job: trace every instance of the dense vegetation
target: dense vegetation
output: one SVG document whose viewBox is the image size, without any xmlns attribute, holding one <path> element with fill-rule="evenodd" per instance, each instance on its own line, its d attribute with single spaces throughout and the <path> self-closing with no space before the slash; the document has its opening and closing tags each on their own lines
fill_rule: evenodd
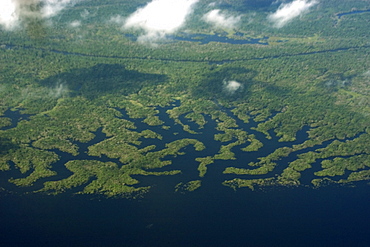
<svg viewBox="0 0 370 247">
<path fill-rule="evenodd" d="M 224 8 L 239 14 L 243 10 L 242 25 L 236 30 L 224 30 L 220 33 L 234 39 L 267 38 L 268 45 L 211 42 L 207 44 L 185 41 L 167 42 L 154 47 L 134 42 L 124 35 L 118 26 L 108 21 L 114 14 L 127 15 L 147 1 L 85 1 L 65 11 L 53 28 L 38 23 L 25 30 L 0 31 L 0 161 L 1 178 L 18 186 L 28 187 L 33 191 L 55 193 L 78 187 L 80 193 L 100 193 L 110 196 L 135 194 L 150 191 L 150 185 L 141 185 L 146 176 L 180 176 L 183 170 L 171 168 L 179 157 L 196 156 L 190 165 L 198 170 L 198 176 L 173 185 L 176 191 L 192 191 L 198 189 L 207 178 L 208 169 L 222 161 L 229 162 L 220 176 L 225 176 L 224 185 L 234 188 L 279 185 L 300 185 L 304 175 L 312 176 L 311 186 L 320 186 L 329 182 L 345 184 L 370 179 L 370 105 L 369 12 L 338 17 L 337 13 L 350 12 L 353 8 L 370 9 L 370 1 L 326 1 L 315 11 L 286 27 L 276 29 L 266 22 L 266 16 L 273 8 L 268 0 L 252 6 L 243 5 L 245 1 L 225 1 Z M 201 21 L 201 10 L 196 10 L 188 28 L 192 33 L 212 34 L 215 30 Z M 225 86 L 228 81 L 237 81 L 240 85 L 237 90 L 230 92 Z M 69 22 L 81 19 L 82 27 L 71 27 Z M 202 1 L 198 9 L 207 9 L 210 1 Z M 91 14 L 84 19 L 81 14 L 86 11 Z M 213 139 L 206 139 L 210 132 Z"/>
</svg>

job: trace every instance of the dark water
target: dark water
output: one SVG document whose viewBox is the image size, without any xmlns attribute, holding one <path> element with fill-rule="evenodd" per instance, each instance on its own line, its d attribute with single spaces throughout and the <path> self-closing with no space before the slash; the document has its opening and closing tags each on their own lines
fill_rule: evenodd
<svg viewBox="0 0 370 247">
<path fill-rule="evenodd" d="M 370 46 L 366 45 L 365 45 L 361 47 L 360 46 L 354 47 L 346 47 L 333 49 L 316 51 L 302 53 L 288 54 L 284 54 L 271 56 L 259 57 L 235 59 L 228 59 L 216 61 L 212 61 L 208 63 L 210 64 L 214 64 L 221 65 L 227 63 L 238 61 L 246 61 L 257 60 L 276 59 L 286 57 L 304 56 L 316 54 L 331 53 L 343 51 L 347 51 L 352 49 L 369 48 Z"/>
<path fill-rule="evenodd" d="M 211 42 L 215 42 L 233 44 L 253 44 L 268 45 L 267 41 L 268 37 L 266 37 L 258 39 L 236 39 L 228 38 L 228 37 L 217 34 L 212 35 L 202 34 L 185 34 L 187 35 L 179 36 L 171 36 L 170 38 L 174 40 L 181 41 L 185 41 L 198 42 L 201 44 L 207 44 Z"/>
<path fill-rule="evenodd" d="M 7 246 L 293 246 L 369 246 L 370 240 L 370 206 L 369 187 L 361 185 L 355 188 L 329 187 L 316 190 L 306 188 L 278 189 L 265 192 L 242 190 L 234 192 L 222 187 L 211 193 L 203 189 L 187 194 L 172 194 L 155 191 L 140 200 L 114 199 L 105 199 L 89 196 L 79 196 L 61 195 L 53 197 L 38 195 L 19 196 L 15 195 L 2 195 L 0 206 L 0 246 Z"/>
<path fill-rule="evenodd" d="M 256 135 L 266 145 L 258 152 L 244 153 L 234 149 L 238 161 L 219 161 L 208 166 L 208 172 L 202 180 L 202 187 L 194 192 L 183 194 L 174 192 L 174 186 L 181 181 L 185 182 L 196 179 L 198 175 L 196 157 L 202 157 L 216 153 L 221 144 L 213 141 L 215 123 L 207 116 L 207 124 L 204 130 L 198 129 L 195 124 L 187 122 L 185 118 L 181 117 L 182 122 L 189 124 L 192 129 L 204 133 L 200 135 L 194 135 L 181 131 L 182 127 L 174 123 L 165 112 L 168 108 L 160 108 L 159 116 L 172 129 L 164 130 L 154 126 L 152 130 L 162 134 L 164 142 L 184 138 L 196 138 L 205 143 L 207 148 L 199 154 L 190 147 L 185 149 L 186 155 L 172 158 L 173 164 L 165 169 L 181 169 L 184 173 L 174 176 L 137 176 L 142 186 L 153 185 L 151 191 L 142 198 L 133 200 L 125 199 L 107 199 L 99 196 L 75 195 L 68 193 L 56 196 L 0 192 L 0 246 L 159 246 L 285 246 L 370 246 L 370 187 L 364 183 L 360 183 L 354 188 L 333 186 L 316 189 L 303 187 L 293 188 L 274 187 L 266 190 L 251 191 L 247 189 L 241 189 L 236 192 L 220 184 L 231 175 L 226 176 L 222 174 L 224 168 L 231 165 L 242 167 L 262 156 L 266 155 L 279 147 L 303 142 L 307 137 L 307 127 L 297 133 L 297 140 L 293 143 L 279 143 L 275 135 L 271 140 L 267 140 L 264 135 L 249 129 L 257 123 L 245 124 L 238 120 L 238 124 L 247 131 Z M 99 130 L 95 139 L 88 143 L 80 145 L 81 156 L 74 157 L 62 156 L 63 164 L 69 159 L 83 159 L 86 155 L 87 147 L 95 142 L 101 141 L 105 136 Z M 154 144 L 161 148 L 163 142 L 143 139 L 143 146 Z M 282 159 L 277 168 L 284 167 L 297 153 Z M 69 175 L 61 163 L 54 168 L 59 173 Z M 138 119 L 135 123 L 139 130 L 149 127 Z M 2 185 L 8 173 L 4 171 L 1 175 Z M 220 108 L 229 114 L 229 110 Z"/>
<path fill-rule="evenodd" d="M 8 126 L 7 126 L 0 128 L 1 130 L 5 130 L 13 128 L 17 125 L 19 121 L 24 120 L 28 120 L 31 115 L 32 117 L 32 114 L 22 114 L 20 109 L 13 111 L 9 109 L 4 112 L 4 117 L 11 119 L 11 124 Z"/>
<path fill-rule="evenodd" d="M 358 14 L 364 13 L 366 12 L 370 12 L 370 8 L 369 10 L 359 10 L 348 12 L 337 14 L 337 17 L 340 18 L 343 16 L 347 15 Z"/>
<path fill-rule="evenodd" d="M 185 34 L 183 32 L 183 34 L 175 36 L 176 35 L 170 35 L 167 37 L 169 40 L 176 41 L 183 41 L 198 42 L 203 45 L 203 44 L 207 44 L 213 42 L 225 43 L 232 44 L 253 44 L 268 45 L 267 41 L 269 37 L 260 38 L 256 38 L 256 39 L 245 37 L 248 39 L 237 39 L 229 38 L 224 34 Z M 130 40 L 134 41 L 138 40 L 136 36 L 130 34 L 126 34 L 125 37 L 129 38 Z M 236 33 L 237 36 L 242 37 L 245 35 L 241 33 Z"/>
</svg>

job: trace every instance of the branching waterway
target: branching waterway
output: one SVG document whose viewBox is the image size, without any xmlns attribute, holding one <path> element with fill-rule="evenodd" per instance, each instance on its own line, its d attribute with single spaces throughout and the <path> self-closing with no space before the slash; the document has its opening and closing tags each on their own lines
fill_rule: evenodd
<svg viewBox="0 0 370 247">
<path fill-rule="evenodd" d="M 13 110 L 9 109 L 4 113 L 5 117 L 9 118 L 11 121 L 10 125 L 8 125 L 4 127 L 0 128 L 0 130 L 5 130 L 10 129 L 16 127 L 16 126 L 19 121 L 25 120 L 29 120 L 29 117 L 33 115 L 31 114 L 23 114 L 21 113 L 21 109 Z"/>
<path fill-rule="evenodd" d="M 327 148 L 335 140 L 329 140 L 312 146 L 299 149 L 279 158 L 276 162 L 276 166 L 269 172 L 258 174 L 224 174 L 225 168 L 234 167 L 238 169 L 248 169 L 252 171 L 257 168 L 249 164 L 257 163 L 262 159 L 269 156 L 277 150 L 284 148 L 292 149 L 294 146 L 301 145 L 307 141 L 310 127 L 306 126 L 296 133 L 296 140 L 291 142 L 279 142 L 279 138 L 273 131 L 269 131 L 269 138 L 264 134 L 255 130 L 259 123 L 251 120 L 247 123 L 235 117 L 230 109 L 222 107 L 216 102 L 220 111 L 235 120 L 237 126 L 231 129 L 241 131 L 253 136 L 264 145 L 257 150 L 246 152 L 241 149 L 247 145 L 249 141 L 244 141 L 231 147 L 234 158 L 226 159 L 216 157 L 221 154 L 221 150 L 228 145 L 233 145 L 236 140 L 235 137 L 225 142 L 215 141 L 215 136 L 224 132 L 217 129 L 217 122 L 208 115 L 202 115 L 207 123 L 201 128 L 181 114 L 177 121 L 169 116 L 168 112 L 180 106 L 180 101 L 175 101 L 171 106 L 163 107 L 157 107 L 159 119 L 165 124 L 157 126 L 151 126 L 147 124 L 140 118 L 130 118 L 124 109 L 118 109 L 121 114 L 120 119 L 132 121 L 138 133 L 149 130 L 156 134 L 158 138 L 141 137 L 136 147 L 141 150 L 153 146 L 149 152 L 159 154 L 166 149 L 168 144 L 181 140 L 195 140 L 206 147 L 202 150 L 197 150 L 193 147 L 188 145 L 180 148 L 179 154 L 166 154 L 161 161 L 168 161 L 172 163 L 159 168 L 148 169 L 152 172 L 172 172 L 178 170 L 182 173 L 165 176 L 131 175 L 140 182 L 134 188 L 150 186 L 155 190 L 170 193 L 174 193 L 174 187 L 179 183 L 185 183 L 197 180 L 201 180 L 203 190 L 207 190 L 211 193 L 226 180 L 239 179 L 264 179 L 273 178 L 282 174 L 289 164 L 298 158 L 300 154 L 312 152 L 320 148 Z M 73 155 L 54 148 L 47 150 L 58 155 L 60 160 L 53 164 L 51 170 L 57 173 L 51 177 L 38 179 L 32 186 L 18 189 L 13 185 L 5 183 L 10 179 L 17 179 L 30 176 L 33 171 L 32 169 L 24 174 L 20 173 L 14 162 L 10 162 L 12 170 L 1 173 L 1 187 L 22 192 L 28 192 L 40 190 L 46 181 L 57 181 L 71 177 L 74 173 L 66 168 L 65 164 L 72 161 L 89 161 L 110 162 L 124 168 L 128 164 L 124 164 L 117 158 L 111 158 L 104 154 L 97 156 L 89 155 L 89 148 L 106 140 L 107 136 L 102 131 L 101 127 L 94 133 L 96 137 L 85 143 L 73 141 L 73 144 L 78 146 L 78 155 Z M 12 128 L 16 127 L 19 120 L 27 121 L 28 115 L 23 115 L 18 112 L 6 111 L 4 115 L 12 120 Z M 196 160 L 201 157 L 214 157 L 214 162 L 208 165 L 203 175 L 199 175 L 200 169 L 199 164 Z M 315 162 L 315 169 L 304 173 L 300 181 L 309 184 L 314 177 L 313 173 L 319 169 L 322 158 Z M 360 134 L 355 136 L 341 141 L 350 141 L 358 138 Z M 96 177 L 91 177 L 84 185 L 91 183 Z M 80 185 L 71 192 L 83 189 Z M 183 126 L 189 126 L 190 131 L 185 131 Z M 274 118 L 276 113 L 269 118 Z M 122 149 L 122 153 L 127 152 Z"/>
</svg>

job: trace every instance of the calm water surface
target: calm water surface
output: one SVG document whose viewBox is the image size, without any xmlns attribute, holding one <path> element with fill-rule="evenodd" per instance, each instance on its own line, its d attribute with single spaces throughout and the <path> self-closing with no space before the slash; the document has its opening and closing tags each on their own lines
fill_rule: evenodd
<svg viewBox="0 0 370 247">
<path fill-rule="evenodd" d="M 227 188 L 220 187 L 211 192 L 203 188 L 188 194 L 165 193 L 159 190 L 154 190 L 142 199 L 133 200 L 121 199 L 107 199 L 90 196 L 79 196 L 63 195 L 53 196 L 31 195 L 21 196 L 5 194 L 1 195 L 0 214 L 1 219 L 0 232 L 0 246 L 369 246 L 370 240 L 370 207 L 369 186 L 361 185 L 356 188 L 330 187 L 315 190 L 307 188 L 298 188 L 286 189 L 276 188 L 265 192 L 242 190 L 234 192 Z"/>
</svg>

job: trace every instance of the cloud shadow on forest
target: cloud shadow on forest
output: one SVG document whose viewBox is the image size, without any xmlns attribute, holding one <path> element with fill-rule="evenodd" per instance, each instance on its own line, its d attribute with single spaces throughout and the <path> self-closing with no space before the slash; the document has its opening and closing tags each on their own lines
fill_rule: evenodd
<svg viewBox="0 0 370 247">
<path fill-rule="evenodd" d="M 143 87 L 160 84 L 168 80 L 166 75 L 142 73 L 134 70 L 127 70 L 123 65 L 117 64 L 99 64 L 89 68 L 74 69 L 66 73 L 62 73 L 48 78 L 40 82 L 42 86 L 53 88 L 58 83 L 62 83 L 66 85 L 70 91 L 70 96 L 75 96 L 80 95 L 89 99 L 93 99 L 107 94 L 122 95 L 126 95 L 139 92 Z"/>
<path fill-rule="evenodd" d="M 288 90 L 265 82 L 261 82 L 254 79 L 258 74 L 256 71 L 244 68 L 238 67 L 227 67 L 223 68 L 212 68 L 209 72 L 204 75 L 204 79 L 195 87 L 191 90 L 193 96 L 198 97 L 212 99 L 212 98 L 221 99 L 228 101 L 234 101 L 246 99 L 256 90 L 263 91 L 267 94 L 272 94 L 278 96 L 283 96 L 289 94 Z M 225 82 L 229 82 L 234 81 L 238 82 L 239 86 L 237 90 L 231 94 L 225 89 Z"/>
</svg>

